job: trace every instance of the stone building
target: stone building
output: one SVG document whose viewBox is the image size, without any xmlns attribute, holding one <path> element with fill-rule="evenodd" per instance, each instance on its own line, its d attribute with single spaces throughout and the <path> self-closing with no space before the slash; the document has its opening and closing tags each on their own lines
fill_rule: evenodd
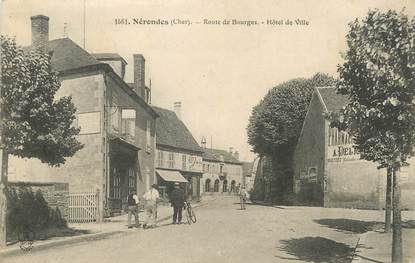
<svg viewBox="0 0 415 263">
<path fill-rule="evenodd" d="M 278 191 L 276 187 L 276 180 L 273 169 L 272 164 L 272 158 L 268 156 L 262 156 L 255 159 L 253 170 L 254 175 L 254 181 L 251 192 L 251 198 L 255 200 L 265 201 L 268 202 L 272 202 L 273 197 L 274 193 Z"/>
<path fill-rule="evenodd" d="M 358 152 L 354 150 L 352 138 L 345 132 L 330 127 L 330 123 L 324 116 L 330 112 L 337 112 L 348 103 L 347 97 L 337 94 L 334 87 L 315 88 L 303 126 L 294 155 L 294 190 L 297 200 L 303 204 L 330 207 L 346 207 L 379 209 L 385 207 L 386 169 L 377 169 L 377 163 L 361 160 Z M 401 167 L 402 208 L 415 208 L 415 197 L 413 193 L 415 186 L 415 161 L 410 159 L 411 166 Z"/>
<path fill-rule="evenodd" d="M 166 199 L 171 190 L 175 181 L 181 183 L 187 195 L 194 200 L 200 200 L 200 181 L 202 177 L 202 157 L 203 151 L 180 118 L 181 102 L 176 102 L 174 107 L 175 111 L 172 111 L 158 107 L 153 106 L 154 110 L 161 116 L 157 120 L 156 137 L 157 135 L 156 151 L 157 149 L 156 169 L 158 185 L 162 194 Z"/>
<path fill-rule="evenodd" d="M 249 192 L 253 188 L 255 179 L 255 172 L 257 169 L 259 158 L 257 158 L 252 162 L 242 162 L 242 166 L 243 176 L 242 174 L 243 181 L 244 182 L 241 184 L 245 186 L 247 191 Z"/>
<path fill-rule="evenodd" d="M 228 151 L 217 149 L 210 149 L 206 148 L 206 141 L 202 139 L 202 148 L 204 149 L 203 160 L 203 194 L 226 194 L 237 193 L 239 189 L 243 184 L 242 162 L 239 161 L 239 155 L 237 151 L 233 152 L 233 147 Z"/>
<path fill-rule="evenodd" d="M 158 115 L 149 104 L 148 88 L 145 87 L 144 71 L 145 67 L 142 55 L 134 55 L 134 85 L 128 85 L 123 78 L 127 62 L 117 54 L 90 54 L 68 38 L 57 39 L 49 41 L 49 18 L 42 15 L 31 17 L 32 25 L 32 48 L 37 47 L 43 48 L 45 52 L 52 54 L 51 63 L 54 70 L 58 71 L 61 82 L 61 86 L 57 93 L 56 98 L 70 95 L 74 104 L 77 108 L 75 125 L 81 129 L 77 139 L 85 146 L 72 157 L 67 159 L 65 164 L 57 168 L 51 168 L 34 159 L 29 160 L 12 157 L 10 161 L 9 176 L 12 181 L 67 182 L 71 192 L 98 190 L 99 198 L 98 210 L 102 219 L 105 211 L 112 213 L 119 213 L 125 204 L 128 193 L 132 190 L 137 190 L 141 195 L 155 180 L 155 122 Z"/>
</svg>

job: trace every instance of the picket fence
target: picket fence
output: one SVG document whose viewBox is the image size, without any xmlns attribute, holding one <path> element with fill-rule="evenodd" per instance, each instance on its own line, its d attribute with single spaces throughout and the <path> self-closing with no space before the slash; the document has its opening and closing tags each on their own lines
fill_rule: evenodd
<svg viewBox="0 0 415 263">
<path fill-rule="evenodd" d="M 73 192 L 69 193 L 69 222 L 78 223 L 83 223 L 96 221 L 98 216 L 99 192 L 94 190 L 89 191 L 81 192 Z"/>
</svg>

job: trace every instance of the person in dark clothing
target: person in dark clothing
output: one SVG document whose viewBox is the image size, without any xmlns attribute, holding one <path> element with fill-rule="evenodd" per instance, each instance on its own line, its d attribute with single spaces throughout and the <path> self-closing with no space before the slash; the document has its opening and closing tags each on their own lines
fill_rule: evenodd
<svg viewBox="0 0 415 263">
<path fill-rule="evenodd" d="M 173 190 L 170 195 L 170 202 L 173 208 L 173 224 L 177 224 L 176 223 L 180 224 L 182 219 L 182 211 L 184 204 L 185 199 L 184 192 L 179 186 L 179 183 L 176 182 Z"/>
<path fill-rule="evenodd" d="M 133 226 L 131 224 L 131 219 L 132 215 L 134 215 L 135 223 L 135 227 L 138 227 L 139 225 L 138 210 L 138 197 L 135 190 L 132 190 L 130 194 L 129 194 L 127 198 L 128 222 L 128 228 L 133 228 Z"/>
</svg>

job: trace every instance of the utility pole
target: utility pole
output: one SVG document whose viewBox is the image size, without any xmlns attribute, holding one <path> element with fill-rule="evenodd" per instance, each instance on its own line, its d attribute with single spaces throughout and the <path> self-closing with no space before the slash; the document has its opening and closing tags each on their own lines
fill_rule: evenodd
<svg viewBox="0 0 415 263">
<path fill-rule="evenodd" d="M 3 129 L 4 112 L 3 107 L 4 102 L 3 101 L 3 87 L 0 82 L 0 247 L 6 247 L 6 229 L 7 223 L 6 225 L 7 215 L 7 202 L 6 198 L 7 182 L 7 171 L 8 157 L 7 152 L 5 148 L 4 142 Z M 1 83 L 2 76 L 1 65 L 0 68 L 0 81 Z M 2 55 L 0 51 L 0 61 L 2 61 Z"/>
<path fill-rule="evenodd" d="M 86 49 L 86 0 L 84 0 L 83 13 L 83 27 L 84 25 L 83 32 L 83 48 Z"/>
</svg>

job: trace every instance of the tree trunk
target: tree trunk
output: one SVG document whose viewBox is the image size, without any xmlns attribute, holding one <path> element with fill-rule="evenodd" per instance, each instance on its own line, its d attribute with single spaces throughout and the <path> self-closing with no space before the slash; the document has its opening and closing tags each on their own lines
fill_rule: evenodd
<svg viewBox="0 0 415 263">
<path fill-rule="evenodd" d="M 7 152 L 3 149 L 0 149 L 0 247 L 5 247 L 6 245 L 6 239 L 7 235 L 6 231 L 7 221 L 6 223 L 7 217 L 7 201 L 6 197 L 7 179 L 8 156 Z"/>
<path fill-rule="evenodd" d="M 399 168 L 392 170 L 393 184 L 393 228 L 392 251 L 392 263 L 403 263 L 402 241 L 401 218 L 400 195 L 401 195 L 400 186 L 399 174 L 396 173 L 399 171 Z"/>
<path fill-rule="evenodd" d="M 388 167 L 387 172 L 387 179 L 386 190 L 385 209 L 385 233 L 389 233 L 391 230 L 391 219 L 392 199 L 392 168 Z"/>
</svg>

